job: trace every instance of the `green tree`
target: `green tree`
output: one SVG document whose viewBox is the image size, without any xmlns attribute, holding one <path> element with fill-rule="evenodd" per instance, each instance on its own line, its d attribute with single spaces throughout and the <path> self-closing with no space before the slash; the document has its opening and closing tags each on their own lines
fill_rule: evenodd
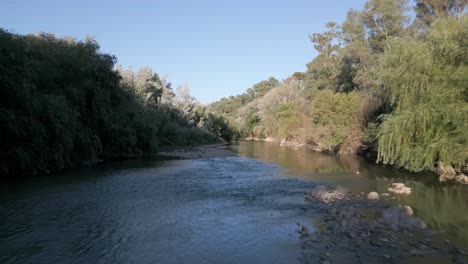
<svg viewBox="0 0 468 264">
<path fill-rule="evenodd" d="M 401 37 L 405 35 L 405 26 L 409 21 L 409 17 L 405 13 L 408 9 L 407 4 L 407 0 L 371 0 L 365 4 L 365 7 L 362 13 L 362 17 L 367 30 L 371 47 L 374 52 L 381 52 L 391 49 L 389 42 L 392 37 Z"/>
<path fill-rule="evenodd" d="M 310 39 L 318 53 L 318 54 L 313 61 L 307 64 L 309 78 L 306 82 L 306 86 L 315 90 L 328 89 L 334 90 L 336 85 L 337 77 L 339 73 L 339 66 L 338 64 L 339 60 L 337 56 L 340 46 L 340 29 L 338 25 L 332 21 L 326 24 L 327 31 L 320 33 L 315 33 L 310 36 Z"/>
<path fill-rule="evenodd" d="M 351 93 L 347 94 L 341 93 L 334 93 L 331 91 L 321 91 L 316 96 L 312 102 L 310 111 L 313 125 L 311 133 L 312 141 L 323 149 L 331 151 L 340 151 L 344 153 L 355 152 L 360 145 L 360 136 L 362 132 L 361 106 L 364 100 L 363 97 L 356 93 Z M 342 147 L 346 145 L 346 148 Z"/>
<path fill-rule="evenodd" d="M 468 67 L 466 63 L 468 59 L 466 34 L 468 34 L 468 20 L 466 16 L 459 20 L 455 18 L 436 20 L 426 41 L 409 38 L 392 43 L 392 51 L 385 55 L 381 75 L 390 96 L 390 100 L 395 109 L 393 113 L 385 116 L 379 132 L 379 161 L 389 164 L 396 164 L 414 171 L 419 171 L 432 168 L 439 162 L 455 165 L 465 163 L 468 159 L 468 91 Z"/>
<path fill-rule="evenodd" d="M 158 92 L 167 84 L 148 68 L 140 70 L 136 75 L 130 70 L 123 71 L 120 67 L 115 67 L 116 58 L 100 52 L 98 43 L 91 38 L 87 38 L 83 41 L 56 38 L 53 34 L 26 35 L 22 36 L 0 30 L 0 176 L 17 177 L 57 172 L 62 170 L 95 163 L 99 160 L 108 159 L 139 157 L 152 154 L 162 145 L 187 145 L 215 141 L 217 136 L 193 126 L 175 108 L 160 109 Z"/>
</svg>

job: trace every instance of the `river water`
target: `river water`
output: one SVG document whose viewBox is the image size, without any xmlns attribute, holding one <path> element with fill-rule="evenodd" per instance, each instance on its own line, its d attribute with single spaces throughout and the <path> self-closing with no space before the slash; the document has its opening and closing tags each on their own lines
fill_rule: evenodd
<svg viewBox="0 0 468 264">
<path fill-rule="evenodd" d="M 251 142 L 240 142 L 230 147 L 241 155 L 236 157 L 190 160 L 144 160 L 109 163 L 90 169 L 84 169 L 52 177 L 46 177 L 20 183 L 3 185 L 0 190 L 0 263 L 302 263 L 297 222 L 307 225 L 313 233 L 317 215 L 304 200 L 304 195 L 312 188 L 320 184 L 340 185 L 355 193 L 372 191 L 385 192 L 391 182 L 402 182 L 414 189 L 411 195 L 386 202 L 409 205 L 414 208 L 415 214 L 434 229 L 442 231 L 440 236 L 454 241 L 462 247 L 468 247 L 468 191 L 466 186 L 438 183 L 435 175 L 411 174 L 372 164 L 356 156 L 334 156 L 302 149 L 287 149 L 273 143 Z"/>
</svg>

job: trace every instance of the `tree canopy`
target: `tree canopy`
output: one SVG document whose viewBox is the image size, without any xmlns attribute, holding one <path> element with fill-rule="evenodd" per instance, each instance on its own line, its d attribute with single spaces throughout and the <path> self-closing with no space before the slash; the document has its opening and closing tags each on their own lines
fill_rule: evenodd
<svg viewBox="0 0 468 264">
<path fill-rule="evenodd" d="M 0 30 L 0 148 L 1 152 L 0 167 L 1 176 L 14 177 L 51 173 L 107 159 L 139 157 L 157 152 L 161 146 L 181 146 L 213 142 L 227 133 L 224 120 L 205 111 L 204 107 L 193 101 L 186 101 L 186 95 L 177 97 L 173 92 L 170 84 L 149 68 L 142 68 L 135 73 L 130 69 L 124 70 L 120 67 L 115 67 L 116 57 L 100 52 L 98 43 L 89 38 L 83 41 L 77 41 L 69 38 L 63 39 L 44 33 L 23 36 Z"/>
<path fill-rule="evenodd" d="M 344 154 L 371 151 L 378 153 L 377 161 L 416 171 L 431 169 L 440 163 L 449 164 L 459 168 L 468 162 L 467 61 L 467 29 L 466 0 L 416 0 L 412 9 L 407 0 L 369 0 L 361 10 L 350 10 L 345 21 L 340 25 L 333 22 L 326 23 L 324 32 L 311 34 L 310 39 L 318 54 L 307 66 L 307 71 L 294 73 L 291 77 L 276 84 L 262 96 L 249 97 L 251 89 L 245 94 L 220 100 L 211 105 L 212 110 L 223 116 L 245 137 L 262 139 L 267 137 L 312 145 L 315 149 L 337 152 Z"/>
</svg>

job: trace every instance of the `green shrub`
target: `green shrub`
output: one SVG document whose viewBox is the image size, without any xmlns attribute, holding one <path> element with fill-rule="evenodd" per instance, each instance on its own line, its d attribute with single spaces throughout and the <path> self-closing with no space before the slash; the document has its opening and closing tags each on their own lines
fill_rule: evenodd
<svg viewBox="0 0 468 264">
<path fill-rule="evenodd" d="M 317 93 L 312 102 L 312 106 L 310 111 L 312 122 L 312 140 L 317 144 L 329 150 L 336 150 L 346 144 L 351 144 L 350 149 L 345 152 L 354 152 L 360 144 L 360 138 L 362 127 L 360 118 L 361 106 L 364 100 L 360 94 L 356 93 L 336 93 L 326 90 Z"/>
</svg>

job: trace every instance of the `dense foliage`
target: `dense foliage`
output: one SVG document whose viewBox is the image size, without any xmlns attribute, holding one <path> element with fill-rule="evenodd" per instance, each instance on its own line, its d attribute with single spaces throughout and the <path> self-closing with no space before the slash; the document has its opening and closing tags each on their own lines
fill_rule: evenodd
<svg viewBox="0 0 468 264">
<path fill-rule="evenodd" d="M 355 153 L 360 151 L 371 150 L 378 153 L 378 161 L 399 166 L 414 171 L 430 169 L 442 162 L 458 168 L 468 162 L 468 92 L 467 47 L 468 19 L 466 13 L 466 0 L 416 0 L 413 9 L 414 15 L 410 14 L 411 9 L 407 0 L 369 0 L 361 11 L 350 10 L 345 21 L 341 25 L 331 22 L 327 23 L 325 32 L 312 34 L 310 38 L 318 54 L 307 66 L 307 71 L 295 73 L 285 80 L 273 83 L 264 95 L 251 97 L 248 92 L 236 97 L 225 98 L 210 105 L 213 111 L 226 118 L 242 137 L 261 139 L 270 138 L 311 145 L 317 149 L 342 153 Z"/>
<path fill-rule="evenodd" d="M 286 140 L 293 143 L 312 145 L 315 149 L 337 152 L 344 154 L 370 150 L 378 153 L 377 161 L 402 167 L 414 171 L 429 169 L 442 162 L 460 168 L 468 162 L 468 56 L 466 0 L 416 0 L 412 10 L 406 0 L 369 0 L 361 11 L 350 10 L 342 25 L 332 22 L 327 23 L 325 32 L 312 34 L 310 38 L 318 54 L 307 66 L 307 71 L 294 73 L 290 78 L 280 81 L 272 77 L 255 85 L 243 94 L 222 99 L 207 106 L 201 105 L 190 94 L 186 85 L 173 89 L 170 83 L 147 67 L 135 71 L 116 66 L 116 58 L 100 52 L 98 43 L 91 39 L 77 41 L 71 38 L 63 39 L 47 34 L 19 36 L 0 29 L 0 172 L 2 176 L 18 176 L 48 173 L 93 163 L 103 159 L 138 157 L 156 152 L 162 146 L 193 145 L 223 139 L 227 141 L 240 137 L 246 138 Z"/>
<path fill-rule="evenodd" d="M 390 102 L 396 110 L 385 116 L 379 134 L 379 158 L 383 163 L 398 164 L 415 171 L 432 168 L 436 161 L 456 165 L 464 163 L 468 156 L 468 41 L 468 16 L 460 19 L 453 18 L 435 21 L 427 38 L 423 40 L 407 38 L 392 43 L 393 51 L 386 54 L 383 58 L 383 64 L 382 79 L 390 96 Z"/>
<path fill-rule="evenodd" d="M 91 164 L 103 159 L 138 157 L 156 152 L 161 146 L 191 145 L 215 141 L 224 131 L 226 124 L 222 119 L 207 112 L 205 108 L 193 100 L 189 102 L 173 94 L 171 87 L 148 68 L 141 69 L 130 78 L 128 71 L 119 76 L 119 69 L 113 69 L 116 59 L 112 56 L 100 52 L 98 43 L 89 38 L 84 41 L 57 38 L 50 34 L 29 35 L 21 36 L 0 30 L 0 176 L 20 177 L 24 175 L 51 173 L 65 169 L 87 164 Z"/>
</svg>

